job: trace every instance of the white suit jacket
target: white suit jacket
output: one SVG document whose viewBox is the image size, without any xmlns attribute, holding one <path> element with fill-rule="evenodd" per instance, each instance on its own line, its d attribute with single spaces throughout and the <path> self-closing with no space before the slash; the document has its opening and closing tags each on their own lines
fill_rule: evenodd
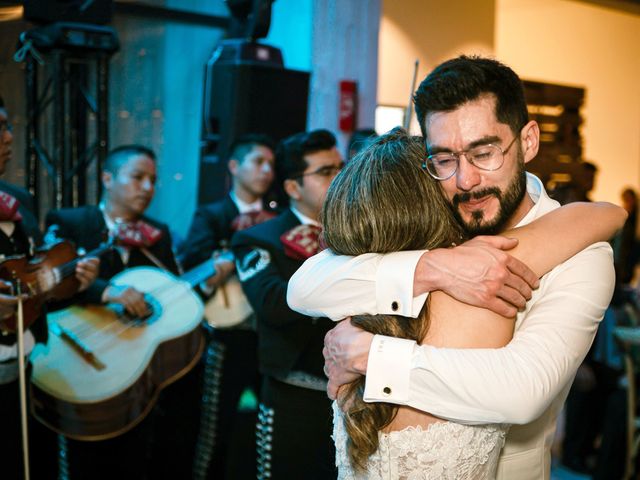
<svg viewBox="0 0 640 480">
<path fill-rule="evenodd" d="M 499 349 L 448 349 L 417 345 L 412 341 L 376 335 L 371 346 L 367 370 L 365 401 L 384 401 L 409 406 L 461 423 L 512 423 L 500 461 L 497 479 L 548 479 L 550 475 L 550 448 L 555 430 L 555 420 L 566 397 L 578 367 L 588 351 L 613 292 L 614 274 L 611 248 L 605 243 L 597 243 L 586 249 L 544 276 L 524 311 L 518 314 L 514 336 L 508 345 Z M 356 314 L 395 314 L 417 317 L 427 295 L 412 298 L 414 268 L 423 251 L 401 252 L 384 255 L 369 254 L 356 257 L 336 256 L 326 251 L 307 261 L 289 282 L 288 301 L 291 308 L 311 316 L 327 316 L 335 320 Z M 525 224 L 557 207 L 558 203 L 548 197 L 539 179 L 528 173 L 527 189 L 535 204 L 519 225 Z"/>
</svg>

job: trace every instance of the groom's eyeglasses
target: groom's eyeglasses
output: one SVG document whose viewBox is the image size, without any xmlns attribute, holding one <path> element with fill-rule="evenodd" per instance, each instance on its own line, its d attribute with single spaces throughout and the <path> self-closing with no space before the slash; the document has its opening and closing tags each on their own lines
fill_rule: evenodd
<svg viewBox="0 0 640 480">
<path fill-rule="evenodd" d="M 488 171 L 495 171 L 502 167 L 504 163 L 504 156 L 519 137 L 517 135 L 504 150 L 500 146 L 492 144 L 481 145 L 470 149 L 457 152 L 444 152 L 428 155 L 422 166 L 431 176 L 437 180 L 445 180 L 453 176 L 458 169 L 461 155 L 464 155 L 469 163 L 481 170 Z"/>
</svg>

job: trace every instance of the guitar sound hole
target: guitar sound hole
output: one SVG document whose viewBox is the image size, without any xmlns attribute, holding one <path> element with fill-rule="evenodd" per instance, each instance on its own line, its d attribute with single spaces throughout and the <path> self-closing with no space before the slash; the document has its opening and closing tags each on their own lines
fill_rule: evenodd
<svg viewBox="0 0 640 480">
<path fill-rule="evenodd" d="M 145 317 L 137 317 L 130 314 L 122 307 L 118 305 L 121 309 L 118 315 L 119 319 L 124 322 L 136 327 L 142 327 L 150 325 L 159 319 L 162 315 L 162 306 L 154 297 L 148 294 L 145 294 L 145 302 L 150 313 L 150 314 Z"/>
</svg>

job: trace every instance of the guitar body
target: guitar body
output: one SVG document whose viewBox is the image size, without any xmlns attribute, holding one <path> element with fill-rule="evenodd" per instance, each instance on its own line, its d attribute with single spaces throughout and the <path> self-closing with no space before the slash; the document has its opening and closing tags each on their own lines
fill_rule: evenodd
<svg viewBox="0 0 640 480">
<path fill-rule="evenodd" d="M 143 419 L 153 406 L 161 389 L 187 373 L 197 362 L 204 346 L 204 340 L 199 326 L 203 313 L 202 302 L 187 283 L 160 269 L 148 267 L 139 267 L 124 271 L 111 279 L 112 284 L 132 286 L 145 293 L 153 312 L 149 318 L 141 321 L 124 320 L 116 309 L 105 306 L 75 306 L 48 314 L 50 332 L 48 345 L 37 345 L 31 355 L 32 371 L 32 411 L 37 418 L 50 428 L 68 437 L 83 440 L 100 440 L 114 437 L 129 430 Z M 60 332 L 70 332 L 96 361 L 91 361 Z"/>
<path fill-rule="evenodd" d="M 207 302 L 205 308 L 205 316 L 209 324 L 214 327 L 223 329 L 232 327 L 241 323 L 249 317 L 253 312 L 248 300 L 242 289 L 241 284 L 236 275 L 233 275 L 228 278 L 223 286 L 219 287 L 211 298 Z"/>
</svg>

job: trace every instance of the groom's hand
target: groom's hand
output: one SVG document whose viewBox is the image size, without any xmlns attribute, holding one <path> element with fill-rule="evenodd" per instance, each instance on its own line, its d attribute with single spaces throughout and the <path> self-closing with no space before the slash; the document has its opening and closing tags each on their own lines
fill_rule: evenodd
<svg viewBox="0 0 640 480">
<path fill-rule="evenodd" d="M 339 387 L 345 384 L 350 383 L 366 373 L 367 362 L 373 334 L 353 326 L 349 318 L 342 321 L 326 334 L 323 352 L 325 363 L 324 371 L 329 379 L 327 390 L 328 396 L 332 399 L 336 398 Z"/>
<path fill-rule="evenodd" d="M 523 263 L 505 252 L 517 246 L 517 240 L 498 236 L 478 236 L 457 247 L 446 249 L 437 249 L 424 253 L 416 267 L 414 286 L 414 295 L 437 290 L 441 290 L 460 301 L 469 304 L 489 309 L 505 317 L 513 317 L 522 309 L 531 297 L 532 290 L 538 287 L 539 281 L 535 273 Z"/>
</svg>

